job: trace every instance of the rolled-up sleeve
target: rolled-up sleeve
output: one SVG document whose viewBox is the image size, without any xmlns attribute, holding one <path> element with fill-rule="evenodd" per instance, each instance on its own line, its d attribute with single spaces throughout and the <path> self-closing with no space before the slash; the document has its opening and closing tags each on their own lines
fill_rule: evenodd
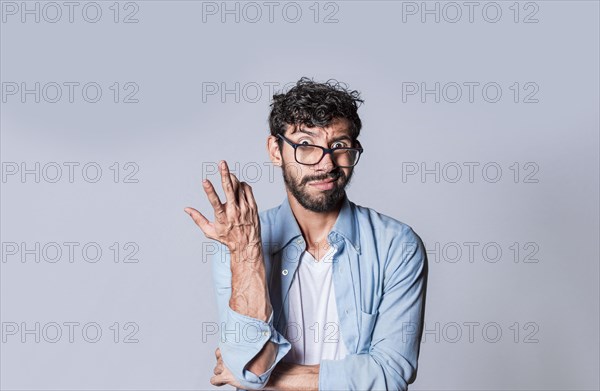
<svg viewBox="0 0 600 391">
<path fill-rule="evenodd" d="M 391 239 L 385 266 L 383 290 L 368 352 L 347 355 L 342 360 L 320 360 L 319 390 L 407 390 L 409 384 L 416 380 L 417 364 L 422 333 L 427 275 L 427 262 L 425 249 L 420 237 L 407 225 L 401 232 L 397 232 Z"/>
<path fill-rule="evenodd" d="M 230 255 L 225 245 L 217 242 L 217 251 L 212 256 L 212 275 L 216 293 L 221 337 L 219 345 L 224 364 L 232 373 L 241 385 L 249 389 L 259 389 L 264 388 L 274 367 L 291 349 L 291 344 L 273 327 L 273 312 L 267 322 L 244 315 L 232 309 L 229 305 L 231 293 L 231 280 Z M 259 353 L 269 340 L 277 345 L 277 352 L 274 362 L 264 373 L 257 375 L 246 369 L 247 364 Z"/>
</svg>

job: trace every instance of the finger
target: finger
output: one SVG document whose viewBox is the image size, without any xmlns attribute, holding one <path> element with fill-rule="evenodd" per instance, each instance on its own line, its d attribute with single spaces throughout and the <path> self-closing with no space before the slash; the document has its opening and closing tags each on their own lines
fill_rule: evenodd
<svg viewBox="0 0 600 391">
<path fill-rule="evenodd" d="M 212 377 L 211 376 L 210 382 L 212 385 L 219 386 L 219 387 L 224 385 L 228 383 L 223 382 L 225 381 L 224 380 L 221 375 L 216 375 Z"/>
<path fill-rule="evenodd" d="M 218 375 L 222 373 L 223 371 L 223 365 L 220 363 L 216 365 L 213 372 L 215 374 L 213 375 Z"/>
<path fill-rule="evenodd" d="M 229 170 L 225 160 L 220 161 L 220 170 L 222 182 L 222 186 L 226 194 L 227 202 L 230 202 L 232 204 L 236 203 L 235 192 L 234 194 L 233 184 L 231 179 Z"/>
<path fill-rule="evenodd" d="M 207 179 L 203 182 L 203 186 L 209 200 L 209 201 L 215 212 L 215 215 L 223 213 L 224 209 L 223 210 L 223 205 L 220 200 L 218 195 L 215 190 L 210 180 Z"/>
<path fill-rule="evenodd" d="M 218 348 L 215 350 L 215 354 L 218 359 L 222 358 L 221 357 L 221 353 L 220 348 Z"/>
<path fill-rule="evenodd" d="M 207 237 L 212 238 L 215 236 L 215 229 L 213 224 L 201 213 L 195 209 L 187 206 L 184 210 L 193 220 L 196 224 L 203 232 Z"/>
<path fill-rule="evenodd" d="M 254 197 L 252 188 L 248 183 L 244 182 L 244 192 L 246 199 L 247 202 L 250 209 L 255 210 L 257 209 L 257 205 Z"/>
<path fill-rule="evenodd" d="M 229 173 L 230 179 L 232 183 L 234 193 L 238 191 L 240 186 L 240 182 L 237 177 L 233 173 Z"/>
<path fill-rule="evenodd" d="M 246 182 L 241 182 L 239 188 L 239 203 L 240 209 L 243 213 L 249 209 L 249 205 L 247 197 L 246 188 Z"/>
<path fill-rule="evenodd" d="M 234 192 L 236 198 L 236 202 L 238 205 L 242 202 L 243 202 L 242 194 L 240 193 L 242 189 L 241 183 L 235 175 L 230 173 L 229 175 L 233 188 L 233 194 Z"/>
</svg>

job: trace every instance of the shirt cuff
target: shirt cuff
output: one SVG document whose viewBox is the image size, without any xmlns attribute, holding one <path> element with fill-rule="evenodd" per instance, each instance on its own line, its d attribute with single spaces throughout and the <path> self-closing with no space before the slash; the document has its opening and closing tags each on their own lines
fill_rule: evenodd
<svg viewBox="0 0 600 391">
<path fill-rule="evenodd" d="M 226 323 L 221 326 L 221 349 L 223 362 L 242 386 L 253 389 L 259 389 L 265 386 L 271 373 L 276 365 L 291 349 L 291 343 L 273 327 L 273 313 L 272 311 L 267 322 L 241 314 L 227 306 Z M 277 351 L 274 363 L 263 373 L 258 376 L 244 367 L 259 353 L 269 340 L 277 345 Z"/>
</svg>

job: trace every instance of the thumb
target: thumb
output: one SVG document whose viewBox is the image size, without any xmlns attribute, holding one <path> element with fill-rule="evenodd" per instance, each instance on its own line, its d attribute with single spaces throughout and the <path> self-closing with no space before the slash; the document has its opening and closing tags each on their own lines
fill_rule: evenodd
<svg viewBox="0 0 600 391">
<path fill-rule="evenodd" d="M 196 209 L 189 207 L 184 208 L 184 210 L 192 219 L 198 227 L 202 230 L 206 237 L 213 239 L 215 238 L 215 229 L 213 224 L 201 213 Z"/>
</svg>

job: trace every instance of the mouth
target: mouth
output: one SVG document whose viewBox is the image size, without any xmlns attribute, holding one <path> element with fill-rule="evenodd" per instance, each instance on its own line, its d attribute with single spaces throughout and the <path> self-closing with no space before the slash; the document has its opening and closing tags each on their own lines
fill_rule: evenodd
<svg viewBox="0 0 600 391">
<path fill-rule="evenodd" d="M 337 179 L 326 179 L 328 180 L 312 181 L 308 183 L 308 184 L 321 190 L 329 190 L 333 188 Z"/>
</svg>

